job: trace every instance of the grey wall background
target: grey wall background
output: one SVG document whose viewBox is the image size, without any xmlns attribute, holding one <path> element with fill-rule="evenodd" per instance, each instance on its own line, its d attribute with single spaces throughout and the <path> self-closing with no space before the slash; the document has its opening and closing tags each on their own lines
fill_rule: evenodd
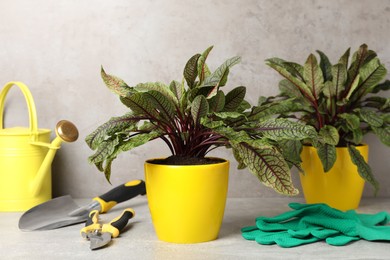
<svg viewBox="0 0 390 260">
<path fill-rule="evenodd" d="M 230 77 L 230 86 L 244 85 L 248 87 L 248 97 L 254 105 L 259 95 L 275 95 L 280 77 L 263 63 L 265 59 L 276 56 L 303 63 L 310 52 L 318 49 L 324 51 L 334 63 L 349 46 L 355 51 L 362 43 L 367 43 L 378 55 L 390 71 L 390 0 L 336 0 L 330 1 L 298 0 L 241 0 L 187 1 L 173 0 L 163 1 L 145 0 L 141 1 L 119 0 L 115 1 L 93 0 L 37 0 L 33 1 L 13 0 L 0 0 L 0 85 L 13 80 L 22 81 L 29 86 L 36 102 L 40 127 L 53 129 L 57 121 L 64 119 L 72 120 L 79 128 L 80 138 L 76 143 L 66 144 L 59 150 L 52 167 L 54 195 L 70 194 L 76 197 L 93 197 L 110 188 L 103 175 L 86 162 L 91 152 L 84 141 L 85 136 L 112 116 L 120 115 L 127 110 L 110 91 L 106 89 L 100 77 L 100 65 L 104 66 L 107 72 L 123 78 L 129 85 L 149 81 L 160 81 L 168 83 L 174 79 L 181 80 L 182 70 L 188 58 L 212 45 L 216 46 L 208 60 L 210 67 L 215 68 L 227 58 L 237 55 L 242 56 L 242 63 L 234 68 Z M 169 156 L 168 149 L 157 141 L 118 157 L 113 166 L 112 184 L 116 185 L 137 178 L 143 178 L 143 161 L 148 158 Z M 278 196 L 274 191 L 262 185 L 247 170 L 239 171 L 230 151 L 219 149 L 213 154 L 231 160 L 229 197 L 255 197 Z M 370 162 L 374 172 L 381 185 L 379 196 L 390 196 L 389 150 L 371 135 L 365 141 L 370 144 Z M 11 91 L 6 107 L 6 126 L 27 125 L 28 119 L 25 103 L 19 91 Z M 366 187 L 364 196 L 373 196 L 371 187 Z M 296 172 L 293 172 L 295 185 L 300 188 Z"/>
</svg>

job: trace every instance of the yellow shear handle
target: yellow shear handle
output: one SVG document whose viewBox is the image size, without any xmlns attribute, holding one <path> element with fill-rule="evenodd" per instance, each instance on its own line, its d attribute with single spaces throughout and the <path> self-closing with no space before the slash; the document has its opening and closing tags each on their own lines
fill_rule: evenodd
<svg viewBox="0 0 390 260">
<path fill-rule="evenodd" d="M 99 211 L 97 210 L 92 210 L 89 214 L 89 216 L 86 222 L 85 227 L 81 229 L 80 234 L 81 232 L 82 237 L 87 238 L 87 234 L 96 230 L 100 230 L 101 226 L 98 222 L 99 222 Z"/>
<path fill-rule="evenodd" d="M 101 233 L 108 232 L 112 234 L 110 235 L 114 238 L 119 236 L 120 232 L 127 224 L 130 219 L 134 217 L 135 213 L 133 209 L 129 208 L 128 208 L 124 210 L 120 216 L 114 219 L 108 224 L 103 224 L 101 232 L 103 232 Z"/>
</svg>

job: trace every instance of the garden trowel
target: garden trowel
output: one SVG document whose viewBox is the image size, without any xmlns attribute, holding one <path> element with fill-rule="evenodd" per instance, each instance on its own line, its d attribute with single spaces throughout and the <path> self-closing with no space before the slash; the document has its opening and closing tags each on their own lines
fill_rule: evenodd
<svg viewBox="0 0 390 260">
<path fill-rule="evenodd" d="M 87 221 L 90 210 L 97 210 L 101 213 L 107 212 L 118 203 L 128 200 L 138 195 L 145 195 L 146 191 L 145 182 L 141 180 L 134 180 L 119 186 L 100 196 L 93 199 L 91 203 L 83 207 L 80 207 L 75 203 L 70 195 L 68 195 L 56 198 L 36 206 L 25 212 L 21 217 L 19 221 L 19 228 L 23 231 L 45 230 L 49 230 Z"/>
</svg>

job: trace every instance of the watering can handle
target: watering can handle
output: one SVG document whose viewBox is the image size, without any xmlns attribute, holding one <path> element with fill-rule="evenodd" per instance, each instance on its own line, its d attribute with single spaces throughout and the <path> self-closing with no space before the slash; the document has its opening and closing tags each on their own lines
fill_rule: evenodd
<svg viewBox="0 0 390 260">
<path fill-rule="evenodd" d="M 27 105 L 29 114 L 30 128 L 31 133 L 35 136 L 36 136 L 38 132 L 37 119 L 36 109 L 34 101 L 31 93 L 27 86 L 21 82 L 18 82 L 14 81 L 12 82 L 8 82 L 3 88 L 3 89 L 0 94 L 0 129 L 3 129 L 3 118 L 4 110 L 5 98 L 7 94 L 11 87 L 15 85 L 18 86 L 24 95 Z"/>
</svg>

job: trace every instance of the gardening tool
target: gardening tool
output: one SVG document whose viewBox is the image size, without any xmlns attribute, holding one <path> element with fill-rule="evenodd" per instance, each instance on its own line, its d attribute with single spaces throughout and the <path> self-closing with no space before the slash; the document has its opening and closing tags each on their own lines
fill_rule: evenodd
<svg viewBox="0 0 390 260">
<path fill-rule="evenodd" d="M 24 231 L 47 230 L 58 228 L 87 221 L 90 210 L 97 210 L 101 213 L 107 212 L 118 203 L 128 200 L 138 195 L 142 195 L 146 194 L 145 182 L 141 180 L 134 180 L 118 186 L 104 194 L 93 199 L 91 203 L 83 207 L 79 207 L 73 200 L 70 195 L 68 195 L 56 198 L 34 207 L 29 210 L 22 215 L 19 221 L 19 228 Z"/>
<path fill-rule="evenodd" d="M 47 129 L 38 129 L 36 110 L 33 98 L 27 86 L 20 82 L 9 82 L 4 87 L 0 94 L 0 211 L 24 211 L 36 205 L 51 199 L 51 164 L 55 154 L 63 141 L 68 142 L 73 142 L 77 140 L 78 136 L 78 131 L 74 124 L 65 120 L 58 122 L 56 129 L 56 133 L 57 137 L 50 143 L 50 136 L 51 130 Z M 18 86 L 24 95 L 29 113 L 30 127 L 28 128 L 21 127 L 3 128 L 3 114 L 6 95 L 12 86 Z"/>
<path fill-rule="evenodd" d="M 128 222 L 135 214 L 134 209 L 128 208 L 123 211 L 121 215 L 111 221 L 110 223 L 101 225 L 99 222 L 99 210 L 94 210 L 90 212 L 84 228 L 81 229 L 81 233 L 82 237 L 90 241 L 90 249 L 92 250 L 104 247 L 106 245 L 110 242 L 112 238 L 118 237 L 122 229 L 126 226 Z"/>
</svg>

